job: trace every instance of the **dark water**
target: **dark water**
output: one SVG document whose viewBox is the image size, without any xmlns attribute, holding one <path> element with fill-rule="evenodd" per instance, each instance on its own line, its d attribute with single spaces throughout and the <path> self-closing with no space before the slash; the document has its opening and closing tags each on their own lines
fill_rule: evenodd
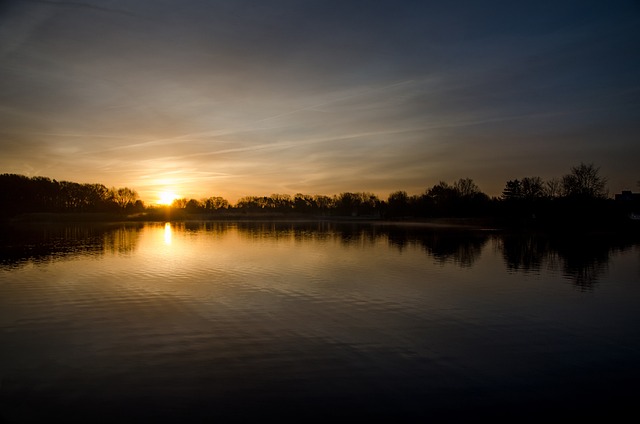
<svg viewBox="0 0 640 424">
<path fill-rule="evenodd" d="M 59 418 L 67 422 L 206 422 L 255 421 L 270 418 L 299 422 L 351 419 L 390 422 L 457 422 L 488 418 L 498 421 L 590 418 L 615 419 L 634 409 L 640 392 L 640 244 L 618 237 L 559 238 L 405 226 L 272 223 L 208 223 L 95 226 L 34 226 L 3 230 L 0 249 L 0 417 L 8 422 L 42 422 Z"/>
</svg>

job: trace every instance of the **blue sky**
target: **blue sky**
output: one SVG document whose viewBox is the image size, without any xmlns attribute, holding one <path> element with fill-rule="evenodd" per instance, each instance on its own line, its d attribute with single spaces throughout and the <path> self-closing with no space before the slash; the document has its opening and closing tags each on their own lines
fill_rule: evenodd
<svg viewBox="0 0 640 424">
<path fill-rule="evenodd" d="M 169 190 L 186 197 L 224 196 L 233 202 L 240 196 L 279 193 L 336 194 L 345 191 L 371 191 L 384 198 L 389 192 L 402 189 L 416 195 L 439 181 L 470 177 L 489 195 L 499 195 L 506 180 L 535 175 L 547 178 L 561 176 L 579 162 L 595 163 L 608 178 L 611 192 L 634 187 L 640 178 L 640 5 L 638 1 L 435 2 L 425 1 L 110 1 L 8 1 L 0 7 L 0 171 L 135 188 L 148 203 L 156 200 L 159 192 Z"/>
</svg>

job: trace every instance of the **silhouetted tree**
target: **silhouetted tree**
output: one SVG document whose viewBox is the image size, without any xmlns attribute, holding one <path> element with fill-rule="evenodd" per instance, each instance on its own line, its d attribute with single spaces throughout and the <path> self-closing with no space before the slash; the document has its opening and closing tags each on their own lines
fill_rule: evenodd
<svg viewBox="0 0 640 424">
<path fill-rule="evenodd" d="M 45 177 L 32 177 L 31 181 L 33 189 L 30 207 L 40 209 L 40 210 L 51 211 L 58 209 L 59 193 L 59 186 L 57 182 Z"/>
<path fill-rule="evenodd" d="M 251 196 L 246 196 L 240 199 L 239 199 L 236 205 L 236 208 L 244 212 L 255 212 L 265 209 L 267 197 Z"/>
<path fill-rule="evenodd" d="M 295 212 L 305 213 L 313 211 L 316 207 L 315 202 L 313 196 L 307 195 L 301 193 L 297 193 L 294 197 L 293 202 L 293 208 L 297 211 Z"/>
<path fill-rule="evenodd" d="M 230 205 L 228 201 L 221 197 L 210 197 L 202 201 L 203 205 L 204 203 L 204 208 L 209 211 L 218 210 L 228 209 Z"/>
<path fill-rule="evenodd" d="M 358 213 L 358 208 L 361 202 L 360 196 L 354 193 L 346 192 L 339 194 L 335 199 L 335 206 L 339 213 L 346 215 L 351 215 L 356 216 Z"/>
<path fill-rule="evenodd" d="M 426 191 L 424 198 L 426 207 L 430 215 L 437 216 L 441 216 L 450 214 L 458 192 L 445 181 L 441 181 Z"/>
<path fill-rule="evenodd" d="M 599 169 L 592 164 L 586 164 L 582 163 L 571 168 L 571 172 L 562 178 L 562 184 L 564 195 L 568 197 L 587 199 L 599 199 L 607 197 L 606 185 L 607 179 L 599 175 Z"/>
<path fill-rule="evenodd" d="M 390 217 L 395 217 L 406 216 L 410 214 L 409 209 L 409 197 L 406 191 L 397 191 L 392 193 L 388 196 L 387 205 L 387 212 Z"/>
<path fill-rule="evenodd" d="M 523 199 L 530 200 L 534 200 L 539 199 L 544 197 L 544 185 L 542 179 L 539 177 L 524 177 L 521 181 L 521 195 Z"/>
<path fill-rule="evenodd" d="M 357 193 L 346 192 L 334 197 L 334 204 L 336 209 L 339 214 L 355 216 L 364 215 L 372 215 L 379 211 L 381 202 L 374 194 L 365 192 Z"/>
<path fill-rule="evenodd" d="M 125 187 L 117 189 L 112 188 L 110 194 L 113 200 L 120 208 L 124 209 L 128 207 L 133 205 L 138 198 L 138 193 L 134 190 Z"/>
<path fill-rule="evenodd" d="M 72 182 L 66 181 L 60 181 L 60 191 L 63 199 L 64 209 L 69 210 L 77 211 L 81 210 L 82 202 L 82 196 L 80 188 L 80 184 Z"/>
<path fill-rule="evenodd" d="M 334 208 L 334 198 L 324 195 L 314 195 L 313 198 L 315 204 L 318 212 L 324 215 Z"/>
<path fill-rule="evenodd" d="M 457 193 L 457 197 L 455 205 L 454 204 L 455 209 L 454 213 L 459 216 L 482 216 L 485 212 L 486 206 L 489 202 L 489 197 L 484 193 L 482 193 L 480 189 L 471 178 L 462 178 L 455 182 L 453 186 Z"/>
<path fill-rule="evenodd" d="M 171 207 L 177 209 L 185 209 L 188 202 L 189 201 L 185 198 L 179 198 L 181 199 L 176 199 L 172 202 Z"/>
<path fill-rule="evenodd" d="M 202 210 L 203 206 L 198 200 L 194 199 L 190 199 L 185 205 L 185 210 L 190 213 L 196 213 Z"/>
<path fill-rule="evenodd" d="M 562 193 L 562 184 L 560 179 L 554 177 L 546 182 L 544 188 L 544 192 L 546 197 L 551 198 L 555 198 L 559 197 Z"/>
<path fill-rule="evenodd" d="M 293 201 L 290 195 L 286 194 L 272 194 L 268 200 L 267 204 L 269 208 L 277 210 L 279 212 L 287 212 L 293 209 Z"/>
<path fill-rule="evenodd" d="M 0 178 L 0 200 L 4 208 L 3 215 L 12 215 L 17 213 L 34 212 L 85 212 L 108 211 L 117 208 L 109 190 L 103 184 L 82 184 L 66 181 L 59 182 L 45 177 L 35 177 L 29 178 L 24 176 L 12 174 L 2 174 Z"/>
<path fill-rule="evenodd" d="M 531 201 L 545 198 L 545 184 L 540 177 L 535 176 L 533 177 L 523 177 L 522 179 L 508 180 L 506 183 L 501 197 L 505 200 L 512 201 L 518 200 L 521 201 Z"/>
<path fill-rule="evenodd" d="M 453 183 L 453 187 L 457 192 L 458 196 L 463 197 L 471 197 L 481 192 L 479 188 L 472 179 L 468 178 L 462 178 Z"/>
<path fill-rule="evenodd" d="M 137 200 L 136 200 L 133 206 L 133 210 L 136 212 L 143 212 L 145 209 L 145 205 L 143 201 L 139 199 Z"/>
<path fill-rule="evenodd" d="M 427 191 L 421 199 L 420 205 L 415 205 L 425 214 L 431 216 L 478 216 L 484 214 L 486 206 L 489 202 L 489 197 L 480 191 L 479 187 L 469 178 L 458 179 L 452 186 L 442 180 Z"/>
<path fill-rule="evenodd" d="M 507 181 L 504 190 L 503 188 L 502 198 L 506 200 L 511 200 L 520 199 L 522 195 L 522 185 L 520 180 L 516 179 Z"/>
<path fill-rule="evenodd" d="M 525 226 L 535 226 L 539 225 L 541 216 L 545 219 L 548 214 L 548 204 L 544 180 L 540 177 L 535 176 L 507 181 L 501 198 L 505 201 L 498 210 L 498 214 L 510 225 Z"/>
</svg>

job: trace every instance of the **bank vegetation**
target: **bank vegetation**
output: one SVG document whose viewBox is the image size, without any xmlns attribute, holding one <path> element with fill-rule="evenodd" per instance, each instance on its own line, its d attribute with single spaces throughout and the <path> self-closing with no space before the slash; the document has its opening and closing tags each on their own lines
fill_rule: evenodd
<svg viewBox="0 0 640 424">
<path fill-rule="evenodd" d="M 331 196 L 303 194 L 272 194 L 268 196 L 248 196 L 240 198 L 234 205 L 219 196 L 197 199 L 176 199 L 171 206 L 145 205 L 135 190 L 127 187 L 109 188 L 101 184 L 86 184 L 13 174 L 0 174 L 0 219 L 9 220 L 21 217 L 59 219 L 112 219 L 147 220 L 281 218 L 372 219 L 400 221 L 457 220 L 468 220 L 502 226 L 529 226 L 561 227 L 626 225 L 640 217 L 640 201 L 638 193 L 624 192 L 612 198 L 606 188 L 607 180 L 595 165 L 580 163 L 563 176 L 546 180 L 536 176 L 524 176 L 506 181 L 501 197 L 491 197 L 484 193 L 471 178 L 461 178 L 450 183 L 442 181 L 426 189 L 423 193 L 411 195 L 402 190 L 394 191 L 385 200 L 370 192 L 345 192 Z"/>
</svg>

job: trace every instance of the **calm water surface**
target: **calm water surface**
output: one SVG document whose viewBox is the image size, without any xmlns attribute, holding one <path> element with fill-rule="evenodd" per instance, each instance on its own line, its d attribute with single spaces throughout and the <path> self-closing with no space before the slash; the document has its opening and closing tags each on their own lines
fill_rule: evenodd
<svg viewBox="0 0 640 424">
<path fill-rule="evenodd" d="M 10 422 L 39 422 L 57 417 L 70 422 L 158 421 L 179 422 L 244 421 L 276 417 L 287 422 L 349 418 L 386 421 L 454 421 L 487 418 L 522 421 L 561 417 L 612 417 L 634 409 L 640 390 L 640 244 L 605 236 L 576 239 L 447 230 L 423 227 L 321 223 L 169 223 L 102 226 L 31 226 L 3 230 L 0 255 L 0 418 Z"/>
</svg>

